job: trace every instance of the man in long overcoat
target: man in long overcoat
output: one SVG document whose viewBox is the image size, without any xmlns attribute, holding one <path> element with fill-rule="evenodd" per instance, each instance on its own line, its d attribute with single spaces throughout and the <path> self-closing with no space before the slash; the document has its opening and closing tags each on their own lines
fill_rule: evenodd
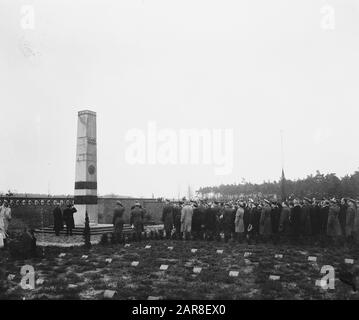
<svg viewBox="0 0 359 320">
<path fill-rule="evenodd" d="M 346 214 L 345 235 L 347 240 L 350 242 L 353 241 L 354 236 L 355 224 L 356 208 L 354 200 L 350 199 L 348 201 L 348 205 L 346 213 Z"/>
<path fill-rule="evenodd" d="M 206 209 L 205 210 L 205 221 L 204 219 L 206 234 L 206 239 L 208 240 L 212 240 L 216 237 L 217 225 L 216 227 L 217 221 L 217 213 L 218 209 L 215 203 L 211 205 L 208 205 Z"/>
<path fill-rule="evenodd" d="M 289 221 L 290 213 L 290 209 L 287 202 L 283 202 L 281 212 L 279 226 L 279 230 L 281 238 L 288 240 L 287 238 L 290 236 L 290 219 Z"/>
<path fill-rule="evenodd" d="M 241 203 L 238 208 L 235 215 L 235 220 L 234 222 L 235 226 L 235 230 L 236 240 L 240 242 L 242 242 L 244 238 L 245 231 L 244 222 L 244 216 L 245 212 L 244 205 L 245 204 Z"/>
<path fill-rule="evenodd" d="M 59 202 L 56 202 L 56 205 L 53 211 L 54 225 L 54 227 L 55 235 L 58 236 L 60 235 L 60 231 L 63 230 L 63 217 Z"/>
<path fill-rule="evenodd" d="M 267 199 L 263 202 L 264 206 L 261 213 L 260 220 L 260 227 L 259 232 L 262 239 L 262 240 L 266 241 L 271 237 L 272 233 L 271 213 L 271 208 L 270 203 Z"/>
<path fill-rule="evenodd" d="M 223 219 L 222 221 L 223 223 L 224 239 L 226 243 L 232 236 L 235 230 L 234 224 L 235 216 L 235 212 L 233 207 L 228 203 L 224 205 L 226 206 L 225 207 L 223 213 Z"/>
<path fill-rule="evenodd" d="M 124 223 L 124 215 L 125 209 L 121 202 L 122 201 L 117 201 L 116 204 L 116 206 L 114 210 L 112 222 L 114 227 L 114 232 L 115 242 L 119 242 L 121 240 L 122 236 L 123 227 Z"/>
<path fill-rule="evenodd" d="M 310 210 L 310 201 L 308 198 L 304 198 L 302 208 L 301 206 L 300 219 L 300 232 L 301 236 L 305 238 L 307 240 L 309 236 L 310 237 L 312 233 L 311 229 Z"/>
<path fill-rule="evenodd" d="M 173 212 L 173 207 L 167 199 L 166 203 L 163 208 L 162 213 L 162 219 L 161 219 L 164 224 L 164 228 L 167 240 L 168 239 L 170 239 L 172 230 L 173 228 L 174 221 Z"/>
<path fill-rule="evenodd" d="M 181 205 L 179 202 L 178 204 L 174 204 L 173 209 L 173 216 L 175 232 L 174 237 L 175 235 L 176 239 L 181 238 Z"/>
<path fill-rule="evenodd" d="M 191 236 L 192 221 L 193 213 L 193 209 L 189 201 L 188 200 L 182 209 L 181 214 L 181 232 L 183 233 L 185 241 L 186 240 Z"/>
<path fill-rule="evenodd" d="M 336 200 L 332 198 L 331 203 L 331 204 L 329 208 L 328 219 L 327 230 L 327 234 L 329 237 L 336 238 L 342 235 L 341 228 L 339 220 L 339 216 L 340 208 Z"/>
<path fill-rule="evenodd" d="M 133 207 L 132 207 L 130 219 L 130 224 L 133 226 L 137 240 L 140 241 L 141 239 L 141 234 L 144 228 L 143 224 L 144 220 L 144 211 L 141 207 L 140 203 L 138 202 L 137 201 Z"/>
<path fill-rule="evenodd" d="M 77 212 L 76 208 L 72 205 L 73 204 L 68 203 L 67 208 L 64 209 L 63 213 L 63 217 L 66 227 L 66 233 L 67 237 L 68 235 L 72 236 L 72 231 L 75 227 L 74 219 L 73 214 Z"/>
</svg>

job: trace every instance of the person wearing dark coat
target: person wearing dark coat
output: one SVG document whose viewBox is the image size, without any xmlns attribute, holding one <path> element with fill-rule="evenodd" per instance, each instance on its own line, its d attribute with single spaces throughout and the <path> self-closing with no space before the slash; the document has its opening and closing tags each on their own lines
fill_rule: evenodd
<svg viewBox="0 0 359 320">
<path fill-rule="evenodd" d="M 175 230 L 175 234 L 174 234 L 177 239 L 180 239 L 181 237 L 181 205 L 179 204 L 175 204 L 173 207 L 173 221 Z"/>
<path fill-rule="evenodd" d="M 141 207 L 140 203 L 137 202 L 132 208 L 131 213 L 130 220 L 130 224 L 133 226 L 137 240 L 141 241 L 141 234 L 144 228 L 143 222 L 144 220 L 144 211 Z"/>
<path fill-rule="evenodd" d="M 193 207 L 192 226 L 192 231 L 193 239 L 196 240 L 200 240 L 201 229 L 202 219 L 201 215 L 201 211 L 197 204 L 194 204 Z"/>
<path fill-rule="evenodd" d="M 320 233 L 320 207 L 318 202 L 314 199 L 313 200 L 312 204 L 310 207 L 310 217 L 312 230 L 312 234 L 314 238 L 317 238 Z"/>
<path fill-rule="evenodd" d="M 339 215 L 338 217 L 341 229 L 341 234 L 345 236 L 345 232 L 346 228 L 345 229 L 346 223 L 346 215 L 348 207 L 348 205 L 346 199 L 342 199 L 340 204 L 340 208 Z"/>
<path fill-rule="evenodd" d="M 228 204 L 226 204 L 223 213 L 223 220 L 224 238 L 225 242 L 229 242 L 227 241 L 233 236 L 235 228 L 235 212 L 233 208 Z"/>
<path fill-rule="evenodd" d="M 292 240 L 295 242 L 297 242 L 299 238 L 300 234 L 301 220 L 301 207 L 298 201 L 296 200 L 294 200 L 293 206 L 291 209 L 290 219 L 292 232 Z"/>
<path fill-rule="evenodd" d="M 324 201 L 320 209 L 320 233 L 322 237 L 326 238 L 327 236 L 328 215 L 329 213 L 329 203 L 328 201 Z"/>
<path fill-rule="evenodd" d="M 164 224 L 164 229 L 166 236 L 167 240 L 171 238 L 171 234 L 174 224 L 173 212 L 173 208 L 169 201 L 166 201 L 166 203 L 162 211 L 162 219 L 161 219 Z"/>
<path fill-rule="evenodd" d="M 69 204 L 68 203 L 67 208 L 64 209 L 63 213 L 63 217 L 66 227 L 66 233 L 67 237 L 68 235 L 72 236 L 72 231 L 75 227 L 74 219 L 73 214 L 77 212 L 76 208 L 71 204 Z"/>
<path fill-rule="evenodd" d="M 287 239 L 290 235 L 290 230 L 291 232 L 290 225 L 290 219 L 289 221 L 290 215 L 290 209 L 287 202 L 283 202 L 281 212 L 279 225 L 279 229 L 280 237 L 285 240 L 289 240 Z"/>
<path fill-rule="evenodd" d="M 311 230 L 310 211 L 310 202 L 308 198 L 306 198 L 305 197 L 304 202 L 301 208 L 300 221 L 300 234 L 307 240 L 310 235 L 311 237 L 312 232 Z"/>
<path fill-rule="evenodd" d="M 117 201 L 116 206 L 116 207 L 114 210 L 113 217 L 113 221 L 112 221 L 114 228 L 114 233 L 115 241 L 118 242 L 119 242 L 122 237 L 123 226 L 124 224 L 124 220 L 123 216 L 124 216 L 125 209 L 120 201 Z"/>
<path fill-rule="evenodd" d="M 261 216 L 262 208 L 260 204 L 254 204 L 251 210 L 250 221 L 251 229 L 251 233 L 256 240 L 257 240 L 259 233 L 260 218 Z"/>
<path fill-rule="evenodd" d="M 217 211 L 215 206 L 217 206 L 215 204 L 206 208 L 205 207 L 205 212 L 204 216 L 205 216 L 204 222 L 205 226 L 206 238 L 208 240 L 212 240 L 215 238 L 216 234 L 216 229 L 217 229 L 216 225 L 217 221 L 217 217 L 216 213 Z"/>
<path fill-rule="evenodd" d="M 279 238 L 279 225 L 281 210 L 281 206 L 277 204 L 279 203 L 274 202 L 271 206 L 271 217 L 272 235 L 274 243 L 278 243 L 277 242 Z"/>
<path fill-rule="evenodd" d="M 56 203 L 56 206 L 53 211 L 54 223 L 54 227 L 55 235 L 58 236 L 60 235 L 60 231 L 63 230 L 63 218 L 62 211 L 59 204 L 60 203 Z"/>
<path fill-rule="evenodd" d="M 280 208 L 277 203 L 273 203 L 271 206 L 271 217 L 272 231 L 273 235 L 276 235 L 278 233 L 280 216 L 281 211 Z"/>
<path fill-rule="evenodd" d="M 244 224 L 244 234 L 247 235 L 248 231 L 248 227 L 250 223 L 250 216 L 251 208 L 247 205 L 245 205 L 244 210 L 243 222 Z"/>
<path fill-rule="evenodd" d="M 270 203 L 267 199 L 263 202 L 263 206 L 260 217 L 259 231 L 261 240 L 265 242 L 267 242 L 272 236 L 272 230 L 271 213 L 272 209 L 271 208 Z"/>
</svg>

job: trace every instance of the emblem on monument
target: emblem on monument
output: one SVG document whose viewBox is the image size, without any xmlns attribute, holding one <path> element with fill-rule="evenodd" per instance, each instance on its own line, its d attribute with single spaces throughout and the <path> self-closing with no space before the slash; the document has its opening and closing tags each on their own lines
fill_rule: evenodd
<svg viewBox="0 0 359 320">
<path fill-rule="evenodd" d="M 91 176 L 92 175 L 95 173 L 95 167 L 92 165 L 91 164 L 88 168 L 88 172 Z"/>
</svg>

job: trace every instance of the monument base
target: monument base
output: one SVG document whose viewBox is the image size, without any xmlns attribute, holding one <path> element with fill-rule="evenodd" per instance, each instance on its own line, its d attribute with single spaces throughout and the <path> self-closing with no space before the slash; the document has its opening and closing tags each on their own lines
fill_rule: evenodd
<svg viewBox="0 0 359 320">
<path fill-rule="evenodd" d="M 89 219 L 91 225 L 97 225 L 98 223 L 98 205 L 96 204 L 76 204 L 74 205 L 77 210 L 77 211 L 74 215 L 74 219 L 75 225 L 84 225 L 85 223 L 86 211 L 87 211 Z"/>
</svg>

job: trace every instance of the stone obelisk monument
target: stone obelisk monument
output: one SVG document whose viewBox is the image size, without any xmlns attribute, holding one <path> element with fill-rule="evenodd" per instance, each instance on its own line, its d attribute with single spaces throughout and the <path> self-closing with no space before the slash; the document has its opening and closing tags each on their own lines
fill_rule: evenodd
<svg viewBox="0 0 359 320">
<path fill-rule="evenodd" d="M 97 187 L 97 152 L 96 129 L 96 113 L 88 110 L 78 111 L 77 143 L 76 160 L 76 174 L 74 198 L 74 204 L 77 211 L 74 215 L 75 225 L 84 225 L 86 210 L 91 224 L 98 224 Z"/>
</svg>

